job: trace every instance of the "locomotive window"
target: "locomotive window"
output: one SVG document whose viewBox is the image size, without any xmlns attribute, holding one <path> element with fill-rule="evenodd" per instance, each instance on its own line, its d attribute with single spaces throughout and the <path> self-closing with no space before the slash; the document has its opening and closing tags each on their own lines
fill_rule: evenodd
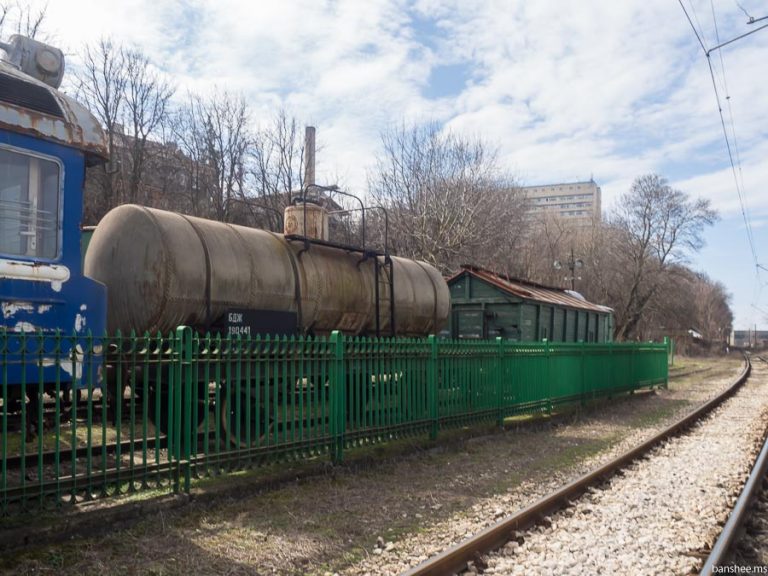
<svg viewBox="0 0 768 576">
<path fill-rule="evenodd" d="M 57 258 L 59 247 L 59 166 L 54 162 L 0 148 L 0 253 L 8 255 L 50 259 Z"/>
</svg>

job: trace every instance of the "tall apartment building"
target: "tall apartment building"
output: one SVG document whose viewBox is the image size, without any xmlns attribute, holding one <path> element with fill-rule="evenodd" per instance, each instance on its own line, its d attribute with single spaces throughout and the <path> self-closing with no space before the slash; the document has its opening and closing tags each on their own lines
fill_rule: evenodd
<svg viewBox="0 0 768 576">
<path fill-rule="evenodd" d="M 578 220 L 584 223 L 601 220 L 601 188 L 592 180 L 585 182 L 581 182 L 554 184 L 524 187 L 523 190 L 532 204 L 531 209 L 534 215 L 545 215 L 553 214 L 564 218 Z"/>
</svg>

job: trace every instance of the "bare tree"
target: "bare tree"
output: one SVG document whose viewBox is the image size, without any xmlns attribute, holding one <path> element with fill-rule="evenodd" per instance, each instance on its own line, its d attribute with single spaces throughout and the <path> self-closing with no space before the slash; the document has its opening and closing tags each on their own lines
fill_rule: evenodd
<svg viewBox="0 0 768 576">
<path fill-rule="evenodd" d="M 11 25 L 16 33 L 33 39 L 41 36 L 45 21 L 47 12 L 47 4 L 35 11 L 29 6 L 18 1 L 13 4 L 5 3 L 0 3 L 0 33 L 4 33 L 6 25 Z"/>
<path fill-rule="evenodd" d="M 691 200 L 682 192 L 671 187 L 664 178 L 654 174 L 637 177 L 629 191 L 620 198 L 610 220 L 612 229 L 611 239 L 617 241 L 620 248 L 613 273 L 620 277 L 621 292 L 615 295 L 617 339 L 629 338 L 633 333 L 649 303 L 659 290 L 665 275 L 672 265 L 686 262 L 688 256 L 703 246 L 703 229 L 717 220 L 716 213 L 705 199 Z"/>
<path fill-rule="evenodd" d="M 125 57 L 123 51 L 108 39 L 101 39 L 94 47 L 86 46 L 83 56 L 83 67 L 77 72 L 79 97 L 97 118 L 105 129 L 111 162 L 101 165 L 90 172 L 93 181 L 86 189 L 86 221 L 96 221 L 107 210 L 119 203 L 120 195 L 118 186 L 119 168 L 115 156 L 116 140 L 121 137 L 123 131 L 120 122 L 127 78 Z"/>
<path fill-rule="evenodd" d="M 146 187 L 142 187 L 144 174 L 150 151 L 147 140 L 160 126 L 168 112 L 170 100 L 174 92 L 173 86 L 154 69 L 146 56 L 138 50 L 122 50 L 124 64 L 125 80 L 123 101 L 126 132 L 125 146 L 128 152 L 127 156 L 129 164 L 125 201 L 148 203 L 150 199 L 147 194 Z M 160 155 L 162 146 L 155 146 L 155 153 Z"/>
<path fill-rule="evenodd" d="M 549 213 L 537 214 L 531 212 L 524 228 L 524 233 L 519 249 L 515 251 L 510 260 L 510 273 L 514 276 L 553 286 L 564 286 L 568 284 L 565 280 L 562 272 L 555 269 L 553 265 L 556 260 L 563 262 L 567 261 L 571 250 L 576 249 L 578 232 L 573 223 L 558 215 Z"/>
<path fill-rule="evenodd" d="M 274 230 L 282 230 L 282 215 L 285 208 L 292 200 L 292 193 L 303 188 L 303 148 L 299 125 L 295 117 L 289 117 L 285 110 L 280 110 L 270 125 L 256 133 L 250 155 L 249 170 L 252 187 L 252 197 L 242 199 L 246 206 L 254 225 Z"/>
<path fill-rule="evenodd" d="M 725 344 L 732 328 L 733 320 L 733 314 L 730 308 L 731 297 L 722 283 L 711 280 L 704 274 L 700 273 L 695 275 L 695 279 L 693 283 L 693 288 L 689 293 L 688 297 L 696 303 L 696 326 L 707 341 Z"/>
<path fill-rule="evenodd" d="M 178 195 L 185 199 L 179 203 L 187 208 L 184 211 L 190 214 L 203 217 L 209 217 L 211 213 L 208 197 L 209 191 L 213 186 L 214 172 L 210 165 L 208 158 L 208 149 L 204 132 L 201 121 L 196 115 L 193 96 L 189 95 L 187 103 L 178 110 L 170 118 L 169 128 L 180 150 L 180 164 L 181 168 L 178 182 L 169 181 L 169 184 L 178 186 Z"/>
<path fill-rule="evenodd" d="M 460 264 L 470 262 L 505 269 L 510 251 L 519 238 L 525 207 L 524 199 L 511 179 L 499 170 L 494 153 L 480 140 L 468 139 L 449 132 L 443 134 L 437 125 L 433 123 L 422 126 L 400 127 L 382 134 L 383 152 L 378 159 L 376 170 L 369 176 L 369 188 L 374 200 L 389 210 L 391 243 L 398 254 L 428 261 L 444 272 L 455 270 Z"/>
<path fill-rule="evenodd" d="M 230 221 L 238 200 L 246 197 L 246 163 L 253 139 L 248 126 L 250 116 L 243 96 L 217 91 L 207 97 L 190 94 L 186 106 L 180 110 L 178 140 L 189 163 L 189 183 L 196 212 L 223 221 Z M 200 204 L 200 194 L 204 195 L 205 207 Z"/>
</svg>

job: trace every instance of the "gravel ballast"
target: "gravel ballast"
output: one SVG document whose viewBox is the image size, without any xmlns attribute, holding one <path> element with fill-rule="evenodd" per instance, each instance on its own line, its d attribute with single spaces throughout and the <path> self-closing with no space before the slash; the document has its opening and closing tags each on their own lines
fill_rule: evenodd
<svg viewBox="0 0 768 576">
<path fill-rule="evenodd" d="M 569 508 L 553 516 L 550 525 L 520 534 L 500 552 L 489 557 L 487 573 L 492 574 L 686 574 L 702 565 L 702 553 L 714 542 L 738 495 L 760 447 L 768 418 L 768 369 L 758 363 L 745 387 L 687 434 L 671 440 L 612 480 L 601 489 L 592 491 Z"/>
</svg>

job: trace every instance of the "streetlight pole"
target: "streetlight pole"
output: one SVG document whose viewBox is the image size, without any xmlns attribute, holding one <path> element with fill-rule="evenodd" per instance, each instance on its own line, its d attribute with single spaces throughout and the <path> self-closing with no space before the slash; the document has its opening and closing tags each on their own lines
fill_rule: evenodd
<svg viewBox="0 0 768 576">
<path fill-rule="evenodd" d="M 573 249 L 571 246 L 570 256 L 566 264 L 571 276 L 564 277 L 566 281 L 570 280 L 571 286 L 571 291 L 575 291 L 575 280 L 577 279 L 581 280 L 581 277 L 577 277 L 575 274 L 576 270 L 581 269 L 584 264 L 582 260 L 575 258 Z M 557 270 L 563 269 L 563 264 L 558 260 L 554 260 L 553 267 Z"/>
</svg>

